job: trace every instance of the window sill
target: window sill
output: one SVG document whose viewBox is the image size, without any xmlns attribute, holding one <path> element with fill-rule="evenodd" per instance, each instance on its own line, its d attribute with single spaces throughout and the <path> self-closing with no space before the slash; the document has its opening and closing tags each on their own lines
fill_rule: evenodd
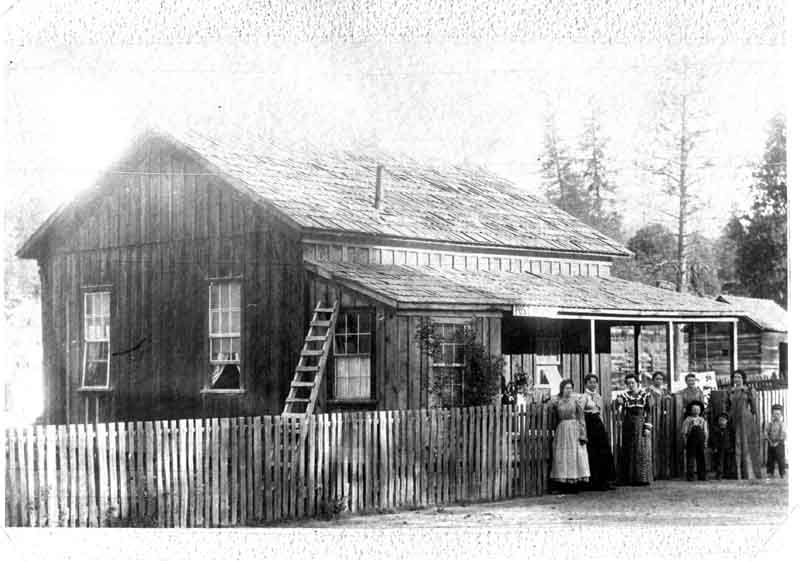
<svg viewBox="0 0 800 562">
<path fill-rule="evenodd" d="M 83 387 L 83 386 L 76 389 L 78 392 L 91 393 L 109 393 L 113 391 L 113 387 Z"/>
<path fill-rule="evenodd" d="M 330 399 L 325 402 L 334 405 L 372 405 L 377 404 L 377 400 L 373 399 Z"/>
<path fill-rule="evenodd" d="M 234 395 L 243 394 L 246 392 L 245 389 L 222 389 L 204 388 L 200 391 L 202 395 L 203 394 L 213 394 Z"/>
</svg>

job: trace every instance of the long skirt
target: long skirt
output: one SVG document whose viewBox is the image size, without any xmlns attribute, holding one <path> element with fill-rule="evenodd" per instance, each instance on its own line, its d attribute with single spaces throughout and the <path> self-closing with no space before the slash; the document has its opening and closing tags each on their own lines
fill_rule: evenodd
<svg viewBox="0 0 800 562">
<path fill-rule="evenodd" d="M 761 469 L 761 443 L 756 418 L 748 411 L 733 420 L 735 465 L 736 477 L 740 479 L 762 478 Z"/>
<path fill-rule="evenodd" d="M 652 481 L 652 449 L 651 436 L 643 434 L 644 420 L 641 415 L 627 413 L 623 419 L 621 435 L 620 473 L 618 477 L 619 483 L 635 485 L 648 484 Z"/>
<path fill-rule="evenodd" d="M 590 469 L 590 483 L 593 488 L 603 488 L 616 480 L 616 474 L 613 455 L 600 414 L 587 414 L 585 416 L 587 436 L 587 450 Z"/>
<path fill-rule="evenodd" d="M 556 428 L 553 443 L 553 454 L 550 478 L 554 481 L 562 483 L 588 482 L 590 475 L 590 469 L 586 446 L 579 441 L 580 431 L 578 420 L 571 419 L 560 421 Z"/>
</svg>

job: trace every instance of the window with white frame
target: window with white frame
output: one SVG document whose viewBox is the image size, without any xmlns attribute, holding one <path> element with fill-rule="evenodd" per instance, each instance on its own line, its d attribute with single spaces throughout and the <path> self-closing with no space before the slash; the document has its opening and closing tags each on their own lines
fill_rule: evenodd
<svg viewBox="0 0 800 562">
<path fill-rule="evenodd" d="M 336 324 L 334 336 L 334 398 L 341 400 L 357 400 L 370 399 L 372 395 L 371 380 L 372 348 L 372 311 L 367 309 L 361 310 L 343 310 L 338 314 Z"/>
<path fill-rule="evenodd" d="M 110 372 L 110 291 L 84 292 L 84 304 L 83 311 L 84 323 L 83 337 L 84 341 L 82 379 L 82 388 L 108 388 Z"/>
<path fill-rule="evenodd" d="M 445 407 L 453 407 L 463 405 L 464 401 L 464 382 L 465 362 L 464 351 L 465 347 L 464 340 L 467 324 L 463 322 L 449 322 L 433 321 L 433 335 L 438 344 L 435 349 L 432 366 L 435 386 L 441 401 L 441 405 Z"/>
<path fill-rule="evenodd" d="M 209 388 L 216 390 L 235 390 L 240 389 L 242 384 L 241 369 L 241 284 L 237 281 L 214 281 L 209 286 L 209 353 L 210 373 Z"/>
</svg>

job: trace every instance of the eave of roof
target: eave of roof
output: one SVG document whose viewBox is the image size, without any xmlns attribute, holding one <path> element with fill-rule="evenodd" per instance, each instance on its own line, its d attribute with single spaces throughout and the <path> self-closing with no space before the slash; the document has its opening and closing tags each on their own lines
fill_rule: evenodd
<svg viewBox="0 0 800 562">
<path fill-rule="evenodd" d="M 487 308 L 508 311 L 524 316 L 572 318 L 591 317 L 612 319 L 639 318 L 660 318 L 665 320 L 704 319 L 732 320 L 741 315 L 733 307 L 713 300 L 610 277 L 571 276 L 523 272 L 472 270 L 419 266 L 319 262 L 306 260 L 309 271 L 398 309 L 419 309 L 450 306 Z"/>
</svg>

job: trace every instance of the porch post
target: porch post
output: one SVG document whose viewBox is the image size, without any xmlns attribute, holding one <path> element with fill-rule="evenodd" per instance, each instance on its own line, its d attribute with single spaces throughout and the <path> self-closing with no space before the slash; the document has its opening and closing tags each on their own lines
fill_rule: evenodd
<svg viewBox="0 0 800 562">
<path fill-rule="evenodd" d="M 666 348 L 667 362 L 667 373 L 669 381 L 669 389 L 671 390 L 673 386 L 673 381 L 677 381 L 677 375 L 675 367 L 674 346 L 674 326 L 672 321 L 667 321 L 667 344 Z"/>
<path fill-rule="evenodd" d="M 599 373 L 596 373 L 597 361 L 595 356 L 596 352 L 596 334 L 595 319 L 589 319 L 590 339 L 590 345 L 589 368 L 590 372 L 597 374 L 599 377 Z"/>
<path fill-rule="evenodd" d="M 634 324 L 634 343 L 633 347 L 634 353 L 634 374 L 638 377 L 640 369 L 640 364 L 639 366 L 640 359 L 639 344 L 641 328 L 641 324 Z"/>
<path fill-rule="evenodd" d="M 731 324 L 731 343 L 730 347 L 731 353 L 731 376 L 734 370 L 738 369 L 738 321 L 733 321 Z M 732 383 L 732 376 L 731 381 Z"/>
</svg>

